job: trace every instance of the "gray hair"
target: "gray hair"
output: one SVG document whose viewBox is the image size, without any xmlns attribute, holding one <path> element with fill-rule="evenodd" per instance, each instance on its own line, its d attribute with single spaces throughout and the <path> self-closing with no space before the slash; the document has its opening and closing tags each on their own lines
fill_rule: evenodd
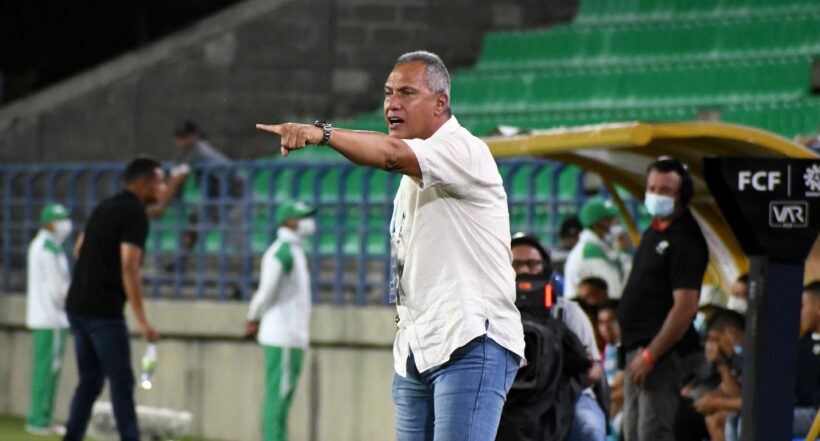
<svg viewBox="0 0 820 441">
<path fill-rule="evenodd" d="M 445 93 L 449 98 L 450 94 L 450 76 L 448 70 L 439 56 L 431 52 L 419 50 L 401 55 L 397 60 L 394 67 L 404 64 L 414 62 L 423 62 L 426 66 L 426 73 L 425 78 L 427 87 L 434 93 Z"/>
</svg>

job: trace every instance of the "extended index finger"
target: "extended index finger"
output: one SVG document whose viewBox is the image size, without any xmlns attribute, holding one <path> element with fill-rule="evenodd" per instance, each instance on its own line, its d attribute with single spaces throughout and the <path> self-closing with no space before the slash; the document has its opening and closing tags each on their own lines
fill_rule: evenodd
<svg viewBox="0 0 820 441">
<path fill-rule="evenodd" d="M 280 135 L 282 134 L 282 124 L 269 125 L 261 124 L 256 124 L 256 128 L 259 130 L 265 131 L 270 133 L 274 133 Z"/>
</svg>

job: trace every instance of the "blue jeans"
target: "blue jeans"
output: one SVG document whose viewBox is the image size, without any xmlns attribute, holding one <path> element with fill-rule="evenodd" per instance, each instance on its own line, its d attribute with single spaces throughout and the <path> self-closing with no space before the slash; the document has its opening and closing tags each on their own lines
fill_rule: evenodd
<svg viewBox="0 0 820 441">
<path fill-rule="evenodd" d="M 604 413 L 595 399 L 590 395 L 583 393 L 576 402 L 573 418 L 567 439 L 569 441 L 602 441 L 606 439 L 606 419 Z"/>
<path fill-rule="evenodd" d="M 69 314 L 68 316 L 74 338 L 79 378 L 79 383 L 76 389 L 71 403 L 64 441 L 79 441 L 84 438 L 94 402 L 102 390 L 105 377 L 109 380 L 112 406 L 121 441 L 139 441 L 139 432 L 135 410 L 134 395 L 135 382 L 131 364 L 129 336 L 124 319 L 95 319 Z"/>
<path fill-rule="evenodd" d="M 392 392 L 397 418 L 396 425 L 398 441 L 494 441 L 502 409 L 518 368 L 519 357 L 485 336 L 481 336 L 453 352 L 448 362 L 421 373 L 417 370 L 412 353 L 407 362 L 407 378 L 394 374 Z"/>
</svg>

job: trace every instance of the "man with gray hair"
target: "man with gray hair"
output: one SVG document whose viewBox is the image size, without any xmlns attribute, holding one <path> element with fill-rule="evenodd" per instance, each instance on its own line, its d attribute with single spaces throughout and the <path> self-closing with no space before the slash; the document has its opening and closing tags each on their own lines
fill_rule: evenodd
<svg viewBox="0 0 820 441">
<path fill-rule="evenodd" d="M 515 303 L 515 275 L 511 265 L 509 217 L 503 182 L 487 145 L 460 125 L 450 111 L 450 80 L 446 67 L 437 55 L 419 50 L 399 57 L 384 86 L 384 115 L 389 134 L 338 129 L 321 120 L 312 125 L 300 124 L 256 125 L 261 130 L 280 135 L 282 156 L 310 144 L 328 145 L 356 164 L 403 174 L 394 202 L 394 211 L 389 227 L 392 247 L 390 295 L 397 307 L 399 320 L 394 346 L 395 371 L 392 390 L 397 416 L 397 440 L 494 441 L 505 398 L 524 355 L 523 328 Z"/>
</svg>

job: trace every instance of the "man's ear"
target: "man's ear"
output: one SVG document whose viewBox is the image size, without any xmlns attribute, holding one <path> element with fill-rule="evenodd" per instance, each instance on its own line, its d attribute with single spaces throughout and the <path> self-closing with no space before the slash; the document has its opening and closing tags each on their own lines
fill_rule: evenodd
<svg viewBox="0 0 820 441">
<path fill-rule="evenodd" d="M 444 93 L 436 93 L 436 103 L 435 112 L 436 116 L 440 115 L 445 113 L 447 108 L 449 104 L 449 96 Z"/>
</svg>

